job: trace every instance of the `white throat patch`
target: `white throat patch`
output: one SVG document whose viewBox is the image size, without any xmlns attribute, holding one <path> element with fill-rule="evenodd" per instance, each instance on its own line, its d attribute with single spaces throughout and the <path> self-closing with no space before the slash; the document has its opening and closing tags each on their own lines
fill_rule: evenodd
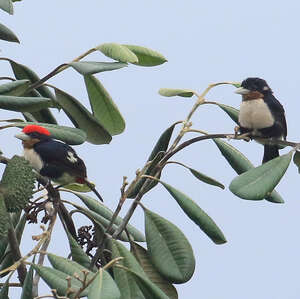
<svg viewBox="0 0 300 299">
<path fill-rule="evenodd" d="M 274 119 L 267 105 L 263 100 L 264 99 L 254 99 L 256 100 L 242 101 L 242 102 L 240 106 L 239 118 L 239 122 L 242 127 L 250 129 L 260 129 L 270 127 L 274 124 Z"/>
<path fill-rule="evenodd" d="M 43 163 L 41 159 L 37 153 L 32 149 L 25 148 L 24 151 L 24 157 L 30 164 L 33 168 L 39 172 L 43 166 Z"/>
</svg>

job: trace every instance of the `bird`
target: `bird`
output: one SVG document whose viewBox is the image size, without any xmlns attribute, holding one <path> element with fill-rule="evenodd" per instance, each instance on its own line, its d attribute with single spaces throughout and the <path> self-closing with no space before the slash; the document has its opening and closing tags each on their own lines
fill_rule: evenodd
<svg viewBox="0 0 300 299">
<path fill-rule="evenodd" d="M 253 77 L 242 80 L 241 87 L 236 89 L 235 93 L 242 95 L 242 99 L 238 119 L 240 134 L 250 133 L 250 137 L 273 138 L 286 140 L 287 134 L 287 125 L 285 115 L 285 111 L 282 105 L 275 97 L 272 90 L 264 79 Z M 277 145 L 266 144 L 264 142 L 264 154 L 262 162 L 263 164 L 279 156 L 279 149 Z"/>
<path fill-rule="evenodd" d="M 99 199 L 103 202 L 103 199 L 92 183 L 87 180 L 87 170 L 84 162 L 70 145 L 53 139 L 48 129 L 42 126 L 32 124 L 34 125 L 27 125 L 23 128 L 22 132 L 15 135 L 15 137 L 21 140 L 24 150 L 24 158 L 29 161 L 30 165 L 41 175 L 63 186 L 74 183 L 85 184 L 92 190 Z"/>
</svg>

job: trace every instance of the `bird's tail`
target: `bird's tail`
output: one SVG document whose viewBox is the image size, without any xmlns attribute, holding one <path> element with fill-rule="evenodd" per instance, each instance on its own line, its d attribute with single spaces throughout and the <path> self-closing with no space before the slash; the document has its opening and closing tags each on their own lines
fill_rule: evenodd
<svg viewBox="0 0 300 299">
<path fill-rule="evenodd" d="M 279 156 L 279 151 L 277 146 L 271 145 L 264 145 L 264 154 L 262 163 L 265 163 Z"/>
<path fill-rule="evenodd" d="M 99 199 L 100 201 L 104 202 L 103 198 L 101 196 L 97 190 L 95 188 L 94 184 L 93 184 L 86 179 L 84 179 L 85 184 L 90 188 Z"/>
</svg>

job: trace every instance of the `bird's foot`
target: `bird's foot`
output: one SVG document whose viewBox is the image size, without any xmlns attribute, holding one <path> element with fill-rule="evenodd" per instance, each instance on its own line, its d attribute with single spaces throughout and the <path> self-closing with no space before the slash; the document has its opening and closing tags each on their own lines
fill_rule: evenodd
<svg viewBox="0 0 300 299">
<path fill-rule="evenodd" d="M 240 130 L 240 126 L 235 126 L 234 129 L 234 135 L 236 139 Z"/>
<path fill-rule="evenodd" d="M 251 139 L 251 133 L 249 132 L 241 134 L 235 136 L 235 139 L 242 140 L 246 141 L 247 142 L 251 141 L 252 137 Z"/>
</svg>

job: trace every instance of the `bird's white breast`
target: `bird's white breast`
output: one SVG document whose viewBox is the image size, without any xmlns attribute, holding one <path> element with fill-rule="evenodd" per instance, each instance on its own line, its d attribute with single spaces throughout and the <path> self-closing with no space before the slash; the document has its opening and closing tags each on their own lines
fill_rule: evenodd
<svg viewBox="0 0 300 299">
<path fill-rule="evenodd" d="M 239 117 L 239 122 L 241 126 L 246 128 L 253 129 L 258 129 L 270 127 L 274 124 L 274 119 L 267 105 L 264 101 L 263 99 L 254 99 L 256 100 L 242 101 L 240 108 Z"/>
<path fill-rule="evenodd" d="M 24 151 L 24 158 L 29 162 L 32 167 L 38 171 L 40 171 L 43 166 L 43 163 L 39 155 L 32 149 L 25 148 Z"/>
</svg>

